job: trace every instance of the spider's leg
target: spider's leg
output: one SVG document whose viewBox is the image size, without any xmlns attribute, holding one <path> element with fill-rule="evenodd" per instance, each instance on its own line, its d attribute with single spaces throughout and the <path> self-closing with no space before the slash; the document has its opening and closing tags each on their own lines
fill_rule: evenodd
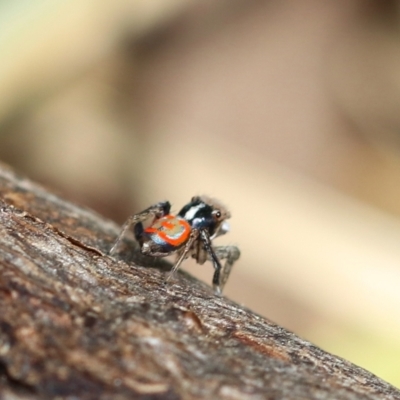
<svg viewBox="0 0 400 400">
<path fill-rule="evenodd" d="M 215 270 L 212 281 L 215 294 L 220 295 L 222 294 L 223 285 L 221 281 L 221 275 L 222 267 L 220 262 L 212 246 L 212 243 L 208 231 L 202 230 L 200 234 L 201 239 L 204 245 L 204 248 L 208 254 L 209 258 L 212 262 Z"/>
<path fill-rule="evenodd" d="M 226 260 L 222 268 L 220 280 L 220 286 L 222 290 L 226 283 L 229 277 L 233 264 L 237 261 L 240 256 L 240 251 L 238 247 L 234 246 L 218 246 L 214 248 L 216 256 L 221 260 Z"/>
<path fill-rule="evenodd" d="M 133 227 L 136 240 L 139 240 L 143 230 L 142 222 L 143 222 L 150 218 L 153 218 L 153 221 L 162 217 L 170 213 L 170 203 L 167 201 L 163 201 L 151 206 L 145 210 L 137 214 L 130 216 L 124 224 L 120 232 L 120 233 L 109 252 L 109 255 L 115 255 L 120 244 L 123 240 L 127 233 L 129 229 Z M 138 229 L 135 229 L 135 226 L 139 224 Z"/>
<path fill-rule="evenodd" d="M 191 249 L 194 242 L 198 237 L 200 233 L 198 229 L 192 229 L 192 230 L 183 250 L 181 254 L 171 270 L 168 276 L 165 281 L 166 282 L 170 280 L 173 276 L 180 266 L 183 260 L 187 257 L 189 252 Z"/>
</svg>

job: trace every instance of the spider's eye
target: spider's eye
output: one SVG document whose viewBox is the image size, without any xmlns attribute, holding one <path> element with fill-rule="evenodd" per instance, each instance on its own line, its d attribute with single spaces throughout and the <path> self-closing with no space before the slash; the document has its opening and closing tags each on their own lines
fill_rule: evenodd
<svg viewBox="0 0 400 400">
<path fill-rule="evenodd" d="M 213 214 L 216 219 L 220 219 L 222 216 L 222 215 L 221 211 L 217 210 L 215 210 L 214 212 L 213 210 Z"/>
</svg>

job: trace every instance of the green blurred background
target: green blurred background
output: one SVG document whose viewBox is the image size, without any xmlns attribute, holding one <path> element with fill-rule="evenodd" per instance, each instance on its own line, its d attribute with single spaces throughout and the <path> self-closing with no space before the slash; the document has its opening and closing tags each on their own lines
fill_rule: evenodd
<svg viewBox="0 0 400 400">
<path fill-rule="evenodd" d="M 0 2 L 0 159 L 80 204 L 86 205 L 119 222 L 155 202 L 168 198 L 176 211 L 194 195 L 205 193 L 219 198 L 232 209 L 231 233 L 218 242 L 237 244 L 243 252 L 227 286 L 225 294 L 316 344 L 361 366 L 400 387 L 400 9 L 399 1 L 375 0 L 249 0 L 68 0 L 5 1 Z M 212 274 L 210 264 L 200 267 L 187 263 L 184 268 L 210 283 Z"/>
</svg>

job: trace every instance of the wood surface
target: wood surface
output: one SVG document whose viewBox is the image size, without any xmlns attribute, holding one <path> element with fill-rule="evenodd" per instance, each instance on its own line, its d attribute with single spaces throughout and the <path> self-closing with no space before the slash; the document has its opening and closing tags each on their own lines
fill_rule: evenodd
<svg viewBox="0 0 400 400">
<path fill-rule="evenodd" d="M 400 399 L 400 391 L 370 373 L 313 345 L 281 327 L 224 297 L 216 297 L 209 286 L 182 272 L 168 284 L 163 283 L 170 267 L 168 263 L 141 256 L 134 250 L 134 243 L 127 240 L 120 259 L 106 255 L 118 233 L 118 226 L 87 209 L 74 205 L 0 164 L 0 400 L 33 399 L 278 399 Z M 234 268 L 246 268 L 239 259 Z"/>
</svg>

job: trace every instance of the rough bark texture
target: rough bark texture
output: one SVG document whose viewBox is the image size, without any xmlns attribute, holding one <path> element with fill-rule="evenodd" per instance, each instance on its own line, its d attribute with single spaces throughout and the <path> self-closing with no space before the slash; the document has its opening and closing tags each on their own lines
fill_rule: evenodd
<svg viewBox="0 0 400 400">
<path fill-rule="evenodd" d="M 181 272 L 171 284 L 163 285 L 166 263 L 153 263 L 152 259 L 138 257 L 134 260 L 115 260 L 106 254 L 118 232 L 117 226 L 92 212 L 72 204 L 52 194 L 4 166 L 0 167 L 0 399 L 297 399 L 400 399 L 400 392 L 368 372 L 326 352 L 265 319 L 223 297 L 215 297 L 210 287 Z"/>
</svg>

